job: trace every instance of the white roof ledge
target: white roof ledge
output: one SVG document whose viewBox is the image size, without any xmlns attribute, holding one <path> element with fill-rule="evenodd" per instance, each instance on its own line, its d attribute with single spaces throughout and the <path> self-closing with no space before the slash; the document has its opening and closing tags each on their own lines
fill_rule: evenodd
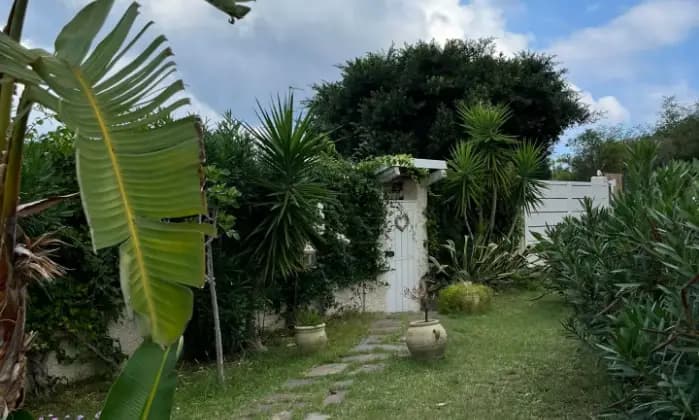
<svg viewBox="0 0 699 420">
<path fill-rule="evenodd" d="M 413 166 L 420 169 L 439 170 L 447 170 L 447 164 L 445 160 L 420 159 L 413 159 Z"/>
<path fill-rule="evenodd" d="M 446 175 L 447 163 L 443 160 L 421 159 L 412 159 L 412 167 L 419 169 L 424 169 L 428 170 L 429 174 L 427 181 L 428 185 L 443 179 Z M 382 183 L 389 183 L 401 177 L 401 166 L 381 167 L 376 172 L 377 179 Z"/>
</svg>

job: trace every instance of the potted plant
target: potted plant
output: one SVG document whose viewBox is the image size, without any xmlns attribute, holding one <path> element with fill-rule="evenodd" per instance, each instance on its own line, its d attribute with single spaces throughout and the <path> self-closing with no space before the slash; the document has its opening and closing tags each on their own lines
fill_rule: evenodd
<svg viewBox="0 0 699 420">
<path fill-rule="evenodd" d="M 327 343 L 327 339 L 323 317 L 317 310 L 311 309 L 305 309 L 300 311 L 296 314 L 295 331 L 295 341 L 298 348 L 302 353 L 306 354 L 315 352 L 323 348 Z"/>
<path fill-rule="evenodd" d="M 435 292 L 434 282 L 432 282 L 429 273 L 421 279 L 419 286 L 413 289 L 406 289 L 406 294 L 411 298 L 419 302 L 421 310 L 424 312 L 424 319 L 416 321 L 410 322 L 406 335 L 406 343 L 412 357 L 419 360 L 427 360 L 438 359 L 444 357 L 447 343 L 447 333 L 438 319 L 429 319 L 429 311 L 431 301 Z"/>
</svg>

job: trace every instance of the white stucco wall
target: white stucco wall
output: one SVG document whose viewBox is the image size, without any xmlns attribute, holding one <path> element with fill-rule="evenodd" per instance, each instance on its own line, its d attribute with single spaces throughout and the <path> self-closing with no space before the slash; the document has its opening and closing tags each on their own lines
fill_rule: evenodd
<svg viewBox="0 0 699 420">
<path fill-rule="evenodd" d="M 107 368 L 104 362 L 100 360 L 96 357 L 94 361 L 86 362 L 77 362 L 65 364 L 58 361 L 55 350 L 47 354 L 45 361 L 45 372 L 50 377 L 65 383 L 70 383 L 91 378 L 104 372 Z M 135 321 L 124 314 L 120 319 L 113 323 L 108 328 L 108 334 L 118 342 L 122 352 L 128 356 L 132 355 L 143 340 Z M 75 347 L 67 340 L 60 345 L 64 351 L 69 355 L 75 355 Z"/>
</svg>

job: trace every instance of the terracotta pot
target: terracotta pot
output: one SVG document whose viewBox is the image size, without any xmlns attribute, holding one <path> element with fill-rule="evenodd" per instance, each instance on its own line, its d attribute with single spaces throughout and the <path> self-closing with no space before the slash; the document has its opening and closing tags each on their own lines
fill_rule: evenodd
<svg viewBox="0 0 699 420">
<path fill-rule="evenodd" d="M 438 359 L 444 357 L 447 343 L 447 334 L 445 330 L 438 320 L 432 320 L 428 321 L 414 321 L 409 324 L 406 335 L 406 344 L 413 358 L 420 360 L 425 360 Z"/>
<path fill-rule="evenodd" d="M 295 326 L 295 341 L 298 348 L 302 353 L 313 353 L 323 348 L 327 343 L 327 338 L 325 330 L 325 323 L 314 326 Z"/>
</svg>

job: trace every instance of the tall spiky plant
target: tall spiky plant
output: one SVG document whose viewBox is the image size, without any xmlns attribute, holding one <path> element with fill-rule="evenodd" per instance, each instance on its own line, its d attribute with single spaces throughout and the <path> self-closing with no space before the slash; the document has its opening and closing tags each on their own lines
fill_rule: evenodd
<svg viewBox="0 0 699 420">
<path fill-rule="evenodd" d="M 470 236 L 474 236 L 470 225 L 469 218 L 470 211 L 474 209 L 479 209 L 482 204 L 486 187 L 484 182 L 486 170 L 485 162 L 482 155 L 478 153 L 473 143 L 460 142 L 451 150 L 451 157 L 448 161 L 448 170 L 445 184 L 447 189 L 451 194 L 450 199 L 455 202 L 457 210 L 463 219 L 467 230 Z"/>
<path fill-rule="evenodd" d="M 259 127 L 246 126 L 257 142 L 258 150 L 257 156 L 263 176 L 256 180 L 261 193 L 254 204 L 264 216 L 248 238 L 253 245 L 252 256 L 261 269 L 261 275 L 256 282 L 257 294 L 263 285 L 273 282 L 297 282 L 297 272 L 303 269 L 303 251 L 308 243 L 320 240 L 317 226 L 322 223 L 317 205 L 332 199 L 331 193 L 315 176 L 319 173 L 321 153 L 328 148 L 325 136 L 312 127 L 312 113 L 299 112 L 294 108 L 294 95 L 290 94 L 283 99 L 277 97 L 276 101 L 268 110 L 258 104 Z"/>
<path fill-rule="evenodd" d="M 497 210 L 498 194 L 508 188 L 511 180 L 508 166 L 512 147 L 516 142 L 514 137 L 503 133 L 502 128 L 512 114 L 505 105 L 489 105 L 482 103 L 470 106 L 460 102 L 457 110 L 469 142 L 473 143 L 475 148 L 484 161 L 484 165 L 488 175 L 484 180 L 485 186 L 491 193 L 490 216 L 489 220 L 490 232 L 495 223 L 495 217 Z"/>
<path fill-rule="evenodd" d="M 457 210 L 466 222 L 466 227 L 470 236 L 483 235 L 486 241 L 494 240 L 495 218 L 500 200 L 505 200 L 516 216 L 523 210 L 530 211 L 539 201 L 543 184 L 539 179 L 545 166 L 543 151 L 529 141 L 518 142 L 516 137 L 501 132 L 511 113 L 505 106 L 479 103 L 473 106 L 467 106 L 462 103 L 458 108 L 466 135 L 466 139 L 453 148 L 448 164 L 446 188 L 448 193 L 456 203 Z M 469 213 L 473 210 L 477 210 L 480 232 L 472 232 L 469 223 Z M 485 220 L 483 208 L 489 204 L 489 217 Z M 516 223 L 511 223 L 507 237 L 511 236 Z"/>
</svg>

